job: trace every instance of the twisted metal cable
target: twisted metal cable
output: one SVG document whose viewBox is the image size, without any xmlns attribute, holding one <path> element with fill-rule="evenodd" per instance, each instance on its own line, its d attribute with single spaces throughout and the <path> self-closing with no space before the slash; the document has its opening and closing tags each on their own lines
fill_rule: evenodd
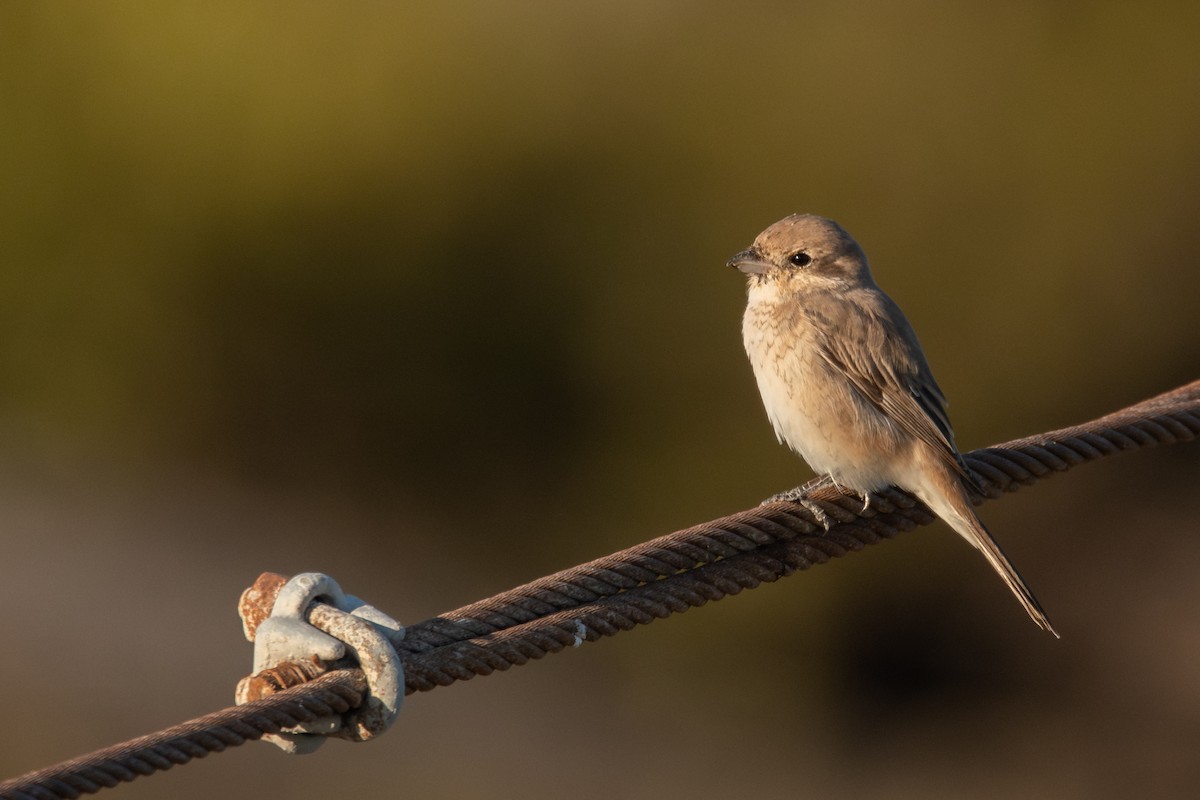
<svg viewBox="0 0 1200 800">
<path fill-rule="evenodd" d="M 304 685 L 304 693 L 284 693 L 206 715 L 178 725 L 0 783 L 0 798 L 7 800 L 47 800 L 72 799 L 158 772 L 261 737 L 301 723 L 343 713 L 361 704 L 367 691 L 366 680 L 359 670 L 345 670 L 318 678 Z"/>
<path fill-rule="evenodd" d="M 860 498 L 818 481 L 809 497 L 836 522 L 826 531 L 812 511 L 797 502 L 777 501 L 683 530 L 547 577 L 409 627 L 400 651 L 406 673 L 406 693 L 428 690 L 515 666 L 734 594 L 890 538 L 935 519 L 931 512 L 908 494 L 892 489 L 873 495 L 871 509 L 863 511 Z M 366 686 L 359 670 L 340 670 L 266 699 L 228 709 L 52 767 L 0 783 L 2 800 L 56 800 L 90 793 L 252 740 L 298 723 L 348 710 L 361 702 Z M 1200 436 L 1200 380 L 1091 422 L 965 454 L 966 463 L 980 482 L 985 498 L 994 498 L 1094 459 L 1155 445 L 1191 441 Z"/>
<path fill-rule="evenodd" d="M 864 512 L 858 496 L 818 481 L 809 496 L 836 522 L 827 532 L 811 510 L 796 502 L 774 502 L 680 531 L 538 580 L 483 601 L 409 627 L 402 649 L 408 692 L 423 691 L 518 665 L 583 641 L 592 641 L 756 586 L 862 548 L 933 520 L 932 512 L 909 494 L 893 489 L 873 495 L 871 509 Z M 1094 459 L 1155 445 L 1194 440 L 1200 433 L 1200 380 L 1088 423 L 970 452 L 963 457 L 989 500 Z"/>
</svg>

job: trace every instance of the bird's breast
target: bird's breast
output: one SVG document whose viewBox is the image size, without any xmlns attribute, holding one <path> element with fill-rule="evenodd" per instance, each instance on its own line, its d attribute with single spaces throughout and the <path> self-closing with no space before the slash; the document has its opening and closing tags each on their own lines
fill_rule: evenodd
<svg viewBox="0 0 1200 800">
<path fill-rule="evenodd" d="M 845 376 L 839 373 L 821 357 L 818 348 L 824 332 L 799 303 L 753 302 L 753 296 L 743 317 L 743 338 L 767 415 L 779 439 L 801 455 L 815 471 L 832 475 L 845 485 L 858 489 L 874 489 L 888 484 L 878 473 L 877 458 L 864 432 L 876 427 L 878 412 L 864 401 Z"/>
</svg>

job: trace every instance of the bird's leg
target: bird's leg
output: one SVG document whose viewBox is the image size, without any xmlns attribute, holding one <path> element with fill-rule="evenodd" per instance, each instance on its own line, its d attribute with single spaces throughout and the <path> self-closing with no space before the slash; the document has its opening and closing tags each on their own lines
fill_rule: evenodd
<svg viewBox="0 0 1200 800">
<path fill-rule="evenodd" d="M 863 506 L 860 512 L 862 514 L 870 509 L 870 504 L 871 492 L 864 490 L 851 490 L 863 499 Z M 823 485 L 831 484 L 841 491 L 846 491 L 848 487 L 845 487 L 838 483 L 831 475 L 825 476 L 829 483 L 823 483 L 824 479 L 817 482 Z M 813 488 L 817 488 L 815 485 Z"/>
<path fill-rule="evenodd" d="M 771 502 L 780 501 L 796 502 L 814 492 L 827 487 L 841 488 L 830 475 L 823 475 L 802 485 L 771 496 L 760 504 L 766 504 Z"/>
<path fill-rule="evenodd" d="M 772 496 L 763 501 L 762 504 L 779 501 L 792 502 L 800 505 L 813 514 L 819 524 L 827 531 L 831 529 L 835 522 L 823 508 L 816 502 L 810 499 L 808 495 L 817 490 L 830 486 L 840 488 L 832 476 L 827 474 L 819 477 L 801 486 Z"/>
</svg>

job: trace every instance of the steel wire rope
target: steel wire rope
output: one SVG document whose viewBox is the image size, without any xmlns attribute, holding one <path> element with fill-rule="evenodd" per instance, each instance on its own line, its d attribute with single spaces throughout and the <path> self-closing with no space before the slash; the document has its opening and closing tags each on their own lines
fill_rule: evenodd
<svg viewBox="0 0 1200 800">
<path fill-rule="evenodd" d="M 407 694 L 431 689 L 515 666 L 734 594 L 884 540 L 935 519 L 926 508 L 905 493 L 891 489 L 873 497 L 871 510 L 863 511 L 860 499 L 817 481 L 810 497 L 836 522 L 826 531 L 811 510 L 791 501 L 777 501 L 673 533 L 538 580 L 412 626 L 399 650 L 405 667 Z M 18 800 L 74 798 L 250 741 L 295 724 L 355 707 L 366 688 L 360 670 L 345 668 L 253 703 L 233 707 L 0 783 L 0 798 Z M 1091 422 L 970 452 L 964 456 L 989 499 L 1098 458 L 1151 446 L 1193 440 L 1200 436 L 1200 380 Z"/>
</svg>

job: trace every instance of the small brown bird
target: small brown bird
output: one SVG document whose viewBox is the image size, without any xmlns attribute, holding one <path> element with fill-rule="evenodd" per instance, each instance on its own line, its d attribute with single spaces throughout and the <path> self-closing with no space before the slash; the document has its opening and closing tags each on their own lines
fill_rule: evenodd
<svg viewBox="0 0 1200 800">
<path fill-rule="evenodd" d="M 1035 597 L 974 512 L 967 487 L 976 488 L 955 446 L 943 394 L 935 381 L 916 336 L 901 310 L 873 281 L 863 249 L 834 221 L 817 216 L 794 214 L 762 231 L 752 246 L 727 262 L 748 276 L 748 303 L 743 320 L 743 339 L 767 413 L 779 439 L 801 455 L 815 471 L 862 495 L 867 508 L 870 493 L 892 485 L 912 493 L 982 553 L 1033 619 L 1043 629 L 1058 636 Z"/>
</svg>

